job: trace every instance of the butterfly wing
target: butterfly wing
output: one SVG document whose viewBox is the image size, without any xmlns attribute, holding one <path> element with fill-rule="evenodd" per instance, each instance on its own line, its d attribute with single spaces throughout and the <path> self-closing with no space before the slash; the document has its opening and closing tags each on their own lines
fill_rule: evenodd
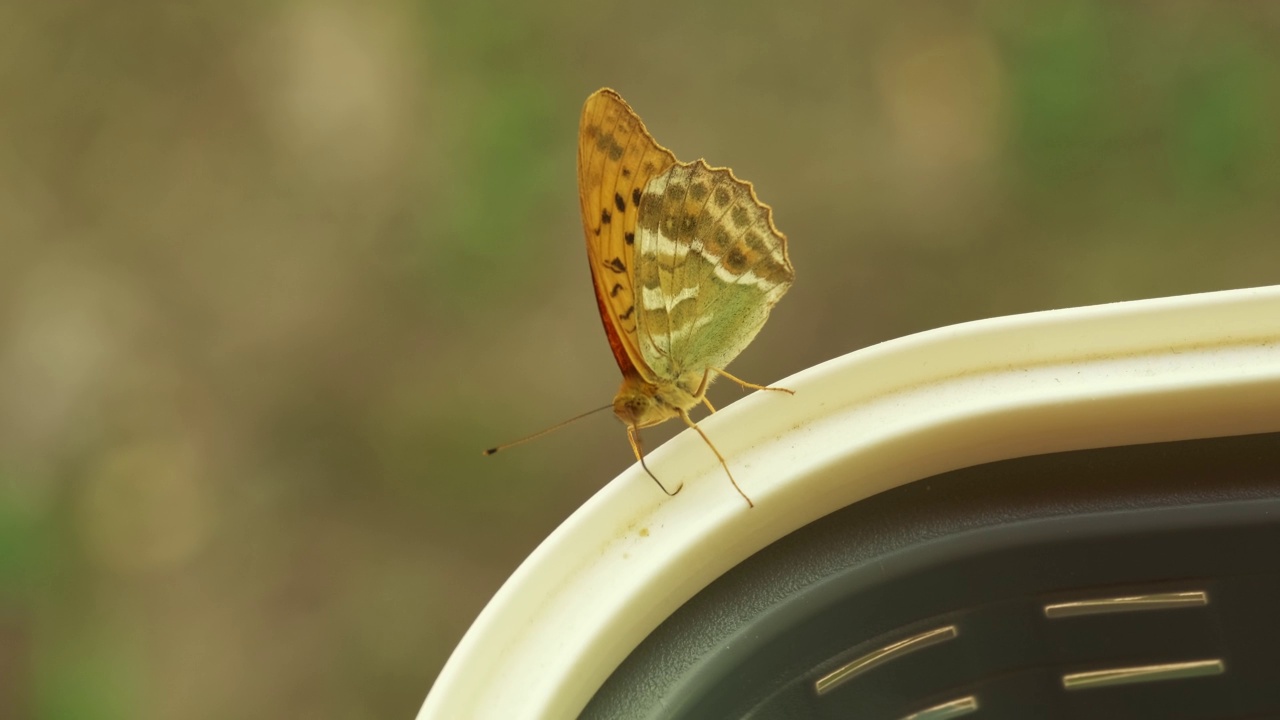
<svg viewBox="0 0 1280 720">
<path fill-rule="evenodd" d="M 585 103 L 581 119 L 578 152 L 578 174 L 581 208 L 589 260 L 600 314 L 615 357 L 624 375 L 639 374 L 650 382 L 654 379 L 640 351 L 637 334 L 635 247 L 636 225 L 643 193 L 647 184 L 677 163 L 671 152 L 657 144 L 629 105 L 614 90 L 602 89 L 590 96 Z"/>
<path fill-rule="evenodd" d="M 638 338 L 641 357 L 655 375 L 695 386 L 709 368 L 724 369 L 758 333 L 774 304 L 787 292 L 794 278 L 784 235 L 773 226 L 771 209 L 758 200 L 750 183 L 738 180 L 728 168 L 712 168 L 701 160 L 691 163 L 674 165 L 648 182 L 641 193 L 635 245 Z"/>
</svg>

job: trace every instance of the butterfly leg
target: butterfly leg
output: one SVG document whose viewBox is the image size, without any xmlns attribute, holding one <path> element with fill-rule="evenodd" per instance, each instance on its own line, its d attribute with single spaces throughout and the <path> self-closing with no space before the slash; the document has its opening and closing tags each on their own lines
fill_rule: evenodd
<svg viewBox="0 0 1280 720">
<path fill-rule="evenodd" d="M 666 495 L 673 496 L 678 493 L 683 487 L 683 483 L 674 491 L 668 491 L 665 487 L 648 468 L 644 459 L 639 437 L 638 429 L 633 426 L 628 426 L 627 429 L 628 440 L 639 462 L 644 470 Z"/>
<path fill-rule="evenodd" d="M 790 389 L 779 387 L 762 386 L 744 381 L 725 371 L 725 370 L 713 368 L 712 370 L 716 373 L 727 378 L 732 381 L 747 389 L 762 390 L 779 391 L 794 395 L 794 391 Z"/>
<path fill-rule="evenodd" d="M 679 408 L 680 416 L 687 426 L 695 430 L 712 450 L 724 469 L 734 487 L 748 504 L 750 507 L 754 507 L 754 503 L 743 491 L 737 483 L 730 471 L 725 460 L 718 450 L 702 430 L 689 416 L 686 410 Z"/>
<path fill-rule="evenodd" d="M 710 368 L 705 372 L 701 383 L 694 394 L 694 398 L 699 398 L 702 403 L 706 406 L 711 413 L 716 413 L 716 408 L 710 402 L 705 393 L 712 377 Z"/>
</svg>

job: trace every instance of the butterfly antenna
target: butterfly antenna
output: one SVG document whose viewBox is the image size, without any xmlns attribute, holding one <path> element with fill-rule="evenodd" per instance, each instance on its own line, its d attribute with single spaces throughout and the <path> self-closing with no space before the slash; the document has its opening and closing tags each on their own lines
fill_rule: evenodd
<svg viewBox="0 0 1280 720">
<path fill-rule="evenodd" d="M 644 470 L 666 495 L 673 496 L 680 492 L 683 487 L 683 484 L 674 491 L 668 491 L 662 483 L 650 470 L 645 462 L 640 441 L 638 429 L 633 426 L 627 426 L 628 439 L 639 462 Z"/>
<path fill-rule="evenodd" d="M 612 403 L 589 411 L 517 440 L 487 449 L 483 451 L 483 455 L 488 456 L 496 453 L 502 450 L 528 442 L 548 434 L 565 426 L 601 411 L 612 408 Z"/>
</svg>

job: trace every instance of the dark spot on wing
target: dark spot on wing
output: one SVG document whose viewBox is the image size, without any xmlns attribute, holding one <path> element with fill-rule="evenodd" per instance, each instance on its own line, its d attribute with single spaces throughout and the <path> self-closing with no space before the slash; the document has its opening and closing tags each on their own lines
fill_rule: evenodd
<svg viewBox="0 0 1280 720">
<path fill-rule="evenodd" d="M 713 199 L 717 207 L 723 208 L 730 202 L 730 196 L 728 191 L 724 186 L 719 186 L 715 189 Z"/>
<path fill-rule="evenodd" d="M 619 316 L 621 320 L 626 320 L 631 317 L 635 310 L 635 306 L 631 304 L 626 311 Z"/>
<path fill-rule="evenodd" d="M 606 266 L 615 272 L 622 273 L 626 271 L 626 266 L 620 258 L 615 257 L 606 264 Z"/>
<path fill-rule="evenodd" d="M 704 247 L 713 255 L 718 256 L 722 256 L 730 243 L 730 239 L 727 232 L 723 226 L 718 226 L 712 234 L 710 242 L 704 241 Z"/>
<path fill-rule="evenodd" d="M 615 206 L 619 212 L 625 212 L 625 202 L 620 194 L 615 192 Z"/>
<path fill-rule="evenodd" d="M 661 219 L 662 202 L 656 201 L 656 198 L 650 195 L 645 203 L 640 206 L 639 214 L 637 220 L 637 224 L 641 229 L 650 230 L 657 230 Z"/>
<path fill-rule="evenodd" d="M 613 287 L 610 292 L 610 297 L 616 297 L 619 292 L 624 288 L 620 283 L 616 283 Z"/>
<path fill-rule="evenodd" d="M 624 153 L 624 148 L 615 141 L 614 139 L 609 146 L 608 153 L 610 160 L 615 161 L 619 161 L 622 157 Z"/>
<path fill-rule="evenodd" d="M 640 188 L 633 188 L 631 195 L 632 199 L 634 205 L 638 207 L 640 203 L 642 195 Z"/>
<path fill-rule="evenodd" d="M 679 230 L 677 230 L 678 218 L 673 214 L 664 214 L 661 219 L 659 231 L 665 237 L 669 239 L 675 239 Z"/>
<path fill-rule="evenodd" d="M 696 201 L 701 202 L 705 200 L 709 192 L 708 186 L 705 183 L 699 182 L 690 186 L 690 196 Z"/>
<path fill-rule="evenodd" d="M 782 284 L 789 283 L 793 280 L 794 274 L 789 268 L 774 261 L 770 257 L 766 257 L 763 262 L 757 264 L 753 271 L 760 277 L 766 281 L 775 284 Z"/>
<path fill-rule="evenodd" d="M 734 225 L 740 228 L 749 224 L 750 219 L 747 209 L 741 205 L 736 205 L 730 212 Z"/>
<path fill-rule="evenodd" d="M 611 221 L 611 214 L 607 209 L 603 209 L 601 216 L 601 224 L 609 224 Z"/>
<path fill-rule="evenodd" d="M 623 167 L 621 171 L 621 175 L 624 177 L 630 177 L 631 175 L 631 171 L 628 167 Z"/>
<path fill-rule="evenodd" d="M 635 240 L 635 232 L 626 232 L 624 235 L 624 241 L 629 245 L 633 245 Z"/>
<path fill-rule="evenodd" d="M 747 263 L 747 257 L 739 248 L 735 247 L 725 256 L 723 261 L 726 267 L 732 272 L 739 275 L 746 267 Z"/>
<path fill-rule="evenodd" d="M 677 203 L 683 202 L 686 196 L 687 192 L 686 186 L 679 184 L 668 184 L 666 188 L 665 194 L 668 199 L 668 202 Z"/>
</svg>

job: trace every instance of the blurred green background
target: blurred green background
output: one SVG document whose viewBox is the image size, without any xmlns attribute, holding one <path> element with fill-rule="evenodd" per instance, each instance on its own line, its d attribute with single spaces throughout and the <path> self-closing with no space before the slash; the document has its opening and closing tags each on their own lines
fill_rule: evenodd
<svg viewBox="0 0 1280 720">
<path fill-rule="evenodd" d="M 603 414 L 533 444 L 485 459 L 479 451 L 611 400 L 619 379 L 592 301 L 577 205 L 574 155 L 579 108 L 600 85 L 617 87 L 676 156 L 730 166 L 754 184 L 788 237 L 798 282 L 732 372 L 765 383 L 873 343 L 952 323 L 1025 311 L 1280 283 L 1280 4 L 1061 1 L 920 3 L 614 2 L 93 2 L 71 1 L 0 6 L 0 716 L 7 718 L 398 718 L 412 717 L 456 641 L 507 575 L 569 513 L 633 461 L 620 424 Z M 724 382 L 711 395 L 721 405 L 742 395 Z M 646 433 L 653 447 L 675 426 Z"/>
</svg>

